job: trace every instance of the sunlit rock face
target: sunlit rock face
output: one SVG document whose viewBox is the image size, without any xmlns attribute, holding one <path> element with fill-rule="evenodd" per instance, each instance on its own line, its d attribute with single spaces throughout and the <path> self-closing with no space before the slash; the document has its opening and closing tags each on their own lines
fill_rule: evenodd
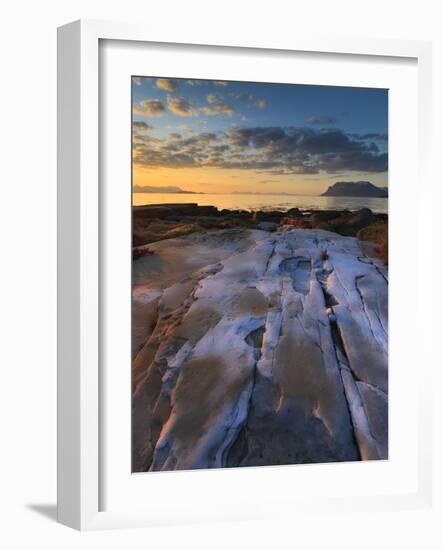
<svg viewBox="0 0 443 550">
<path fill-rule="evenodd" d="M 385 459 L 388 455 L 388 395 L 387 313 L 388 291 L 387 270 L 378 260 L 365 256 L 356 239 L 324 231 L 287 228 L 278 232 L 232 229 L 193 234 L 148 245 L 153 253 L 134 261 L 133 277 L 133 471 L 149 471 Z"/>
</svg>

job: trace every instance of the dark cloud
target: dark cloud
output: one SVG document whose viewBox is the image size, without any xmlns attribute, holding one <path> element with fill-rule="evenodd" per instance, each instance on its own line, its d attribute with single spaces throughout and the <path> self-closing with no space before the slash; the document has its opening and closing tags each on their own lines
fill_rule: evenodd
<svg viewBox="0 0 443 550">
<path fill-rule="evenodd" d="M 248 147 L 259 149 L 272 145 L 285 139 L 287 136 L 284 130 L 280 127 L 246 127 L 242 128 L 240 127 L 232 130 L 228 135 L 229 141 L 234 146 L 243 148 Z"/>
<path fill-rule="evenodd" d="M 388 134 L 386 133 L 368 133 L 364 134 L 351 134 L 349 135 L 355 139 L 363 141 L 370 140 L 374 140 L 382 142 L 388 140 Z"/>
<path fill-rule="evenodd" d="M 319 168 L 328 172 L 352 171 L 374 173 L 385 172 L 388 168 L 388 154 L 386 153 L 376 154 L 363 151 L 355 151 L 351 152 L 345 152 L 326 158 L 320 159 Z"/>
<path fill-rule="evenodd" d="M 307 127 L 235 127 L 224 133 L 205 132 L 185 138 L 176 133 L 168 138 L 153 138 L 149 135 L 137 135 L 135 161 L 140 164 L 151 166 L 185 167 L 192 166 L 210 166 L 228 169 L 250 169 L 273 175 L 283 175 L 298 174 L 312 175 L 323 171 L 329 173 L 352 171 L 370 173 L 385 172 L 388 166 L 388 155 L 380 150 L 377 144 L 373 141 L 357 139 L 339 129 L 321 129 L 317 130 Z"/>
<path fill-rule="evenodd" d="M 336 118 L 329 116 L 313 116 L 309 117 L 307 122 L 310 124 L 333 124 L 336 122 Z"/>
<path fill-rule="evenodd" d="M 143 121 L 133 121 L 132 125 L 134 131 L 144 131 L 153 130 L 154 128 L 153 126 Z"/>
<path fill-rule="evenodd" d="M 345 133 L 340 130 L 335 129 L 330 131 L 322 131 L 312 134 L 308 134 L 304 133 L 299 141 L 299 147 L 309 154 L 322 154 L 346 152 L 363 149 L 365 146 L 358 142 L 351 140 Z"/>
</svg>

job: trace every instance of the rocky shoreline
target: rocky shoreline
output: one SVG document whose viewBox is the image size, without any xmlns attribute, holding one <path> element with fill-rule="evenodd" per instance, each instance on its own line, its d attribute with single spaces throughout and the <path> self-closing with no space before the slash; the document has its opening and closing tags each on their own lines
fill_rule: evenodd
<svg viewBox="0 0 443 550">
<path fill-rule="evenodd" d="M 213 207 L 180 204 L 133 208 L 135 250 L 148 251 L 139 255 L 133 265 L 133 472 L 382 459 L 388 458 L 388 311 L 388 272 L 385 263 L 373 255 L 370 241 L 355 238 L 387 229 L 387 217 L 367 210 L 330 212 L 292 210 L 269 212 L 219 211 Z"/>
<path fill-rule="evenodd" d="M 343 236 L 350 236 L 373 243 L 380 258 L 387 264 L 388 214 L 374 213 L 367 207 L 356 211 L 344 210 L 303 210 L 296 208 L 285 210 L 261 210 L 253 212 L 244 210 L 219 210 L 213 206 L 200 206 L 195 203 L 133 206 L 133 236 L 134 258 L 140 257 L 143 253 L 144 245 L 165 239 L 174 238 L 197 232 L 217 229 L 240 228 L 255 229 L 268 231 L 287 230 L 292 228 L 313 229 L 320 229 L 336 233 Z M 370 245 L 366 250 L 371 251 Z"/>
</svg>

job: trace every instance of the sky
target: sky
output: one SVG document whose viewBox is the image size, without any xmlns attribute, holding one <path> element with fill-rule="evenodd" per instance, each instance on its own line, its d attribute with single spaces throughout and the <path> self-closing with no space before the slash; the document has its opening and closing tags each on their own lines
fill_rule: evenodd
<svg viewBox="0 0 443 550">
<path fill-rule="evenodd" d="M 173 186 L 189 191 L 209 193 L 282 193 L 318 195 L 337 181 L 369 181 L 381 187 L 388 186 L 388 90 L 378 89 L 266 83 L 196 80 L 132 76 L 132 91 L 133 189 L 136 193 L 146 186 L 159 188 Z"/>
</svg>

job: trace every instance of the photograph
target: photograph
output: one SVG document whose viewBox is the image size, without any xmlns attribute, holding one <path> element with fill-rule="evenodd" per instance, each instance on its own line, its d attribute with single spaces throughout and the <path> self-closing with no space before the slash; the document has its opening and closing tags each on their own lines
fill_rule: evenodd
<svg viewBox="0 0 443 550">
<path fill-rule="evenodd" d="M 131 105 L 126 106 L 132 123 L 132 311 L 131 315 L 132 363 L 120 367 L 132 371 L 132 473 L 388 460 L 388 143 L 388 89 L 295 83 L 210 80 L 147 74 L 131 76 Z"/>
</svg>

